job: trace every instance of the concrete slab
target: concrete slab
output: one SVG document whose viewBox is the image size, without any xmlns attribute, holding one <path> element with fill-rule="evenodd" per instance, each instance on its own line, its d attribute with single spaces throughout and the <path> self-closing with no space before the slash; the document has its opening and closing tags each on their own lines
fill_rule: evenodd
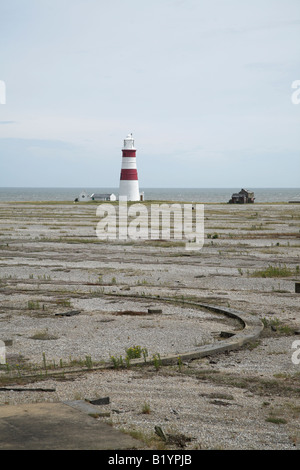
<svg viewBox="0 0 300 470">
<path fill-rule="evenodd" d="M 0 405 L 0 450 L 119 450 L 142 449 L 142 443 L 104 423 L 75 407 L 62 403 L 37 403 L 21 405 Z"/>
<path fill-rule="evenodd" d="M 110 414 L 109 408 L 108 410 L 106 406 L 98 406 L 91 404 L 88 402 L 84 400 L 74 400 L 72 401 L 64 401 L 63 403 L 67 405 L 77 409 L 94 417 L 109 416 Z"/>
</svg>

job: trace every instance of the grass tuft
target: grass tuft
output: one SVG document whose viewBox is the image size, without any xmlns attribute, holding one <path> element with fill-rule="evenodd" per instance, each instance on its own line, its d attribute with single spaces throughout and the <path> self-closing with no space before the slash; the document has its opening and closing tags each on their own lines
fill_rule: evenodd
<svg viewBox="0 0 300 470">
<path fill-rule="evenodd" d="M 254 271 L 251 276 L 254 277 L 266 278 L 287 277 L 297 274 L 297 270 L 295 271 L 289 268 L 285 265 L 281 266 L 282 265 L 276 266 L 269 265 L 266 269 Z"/>
</svg>

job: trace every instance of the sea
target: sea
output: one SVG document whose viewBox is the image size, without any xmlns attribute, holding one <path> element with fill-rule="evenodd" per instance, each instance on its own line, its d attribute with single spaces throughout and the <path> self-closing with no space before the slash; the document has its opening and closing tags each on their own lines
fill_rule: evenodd
<svg viewBox="0 0 300 470">
<path fill-rule="evenodd" d="M 86 191 L 90 195 L 94 193 L 113 193 L 118 197 L 118 188 L 88 188 L 64 187 L 50 188 L 45 187 L 41 188 L 19 187 L 0 187 L 0 202 L 16 201 L 20 202 L 25 201 L 74 201 L 82 191 Z M 227 203 L 231 197 L 232 193 L 239 192 L 241 188 L 140 188 L 140 192 L 144 191 L 144 199 L 147 200 L 188 202 L 201 203 Z M 255 202 L 260 203 L 268 203 L 289 202 L 293 200 L 300 201 L 300 188 L 244 188 L 254 192 Z"/>
</svg>

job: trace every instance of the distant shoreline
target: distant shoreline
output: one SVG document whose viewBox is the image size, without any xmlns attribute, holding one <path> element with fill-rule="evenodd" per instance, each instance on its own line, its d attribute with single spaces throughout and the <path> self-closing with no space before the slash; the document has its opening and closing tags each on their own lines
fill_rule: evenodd
<svg viewBox="0 0 300 470">
<path fill-rule="evenodd" d="M 177 202 L 206 203 L 227 204 L 234 192 L 240 191 L 241 188 L 148 188 L 140 187 L 145 195 L 145 203 L 152 201 L 158 203 L 159 201 L 166 202 L 170 201 Z M 118 188 L 33 188 L 2 188 L 0 190 L 0 202 L 35 202 L 72 203 L 84 189 L 89 195 L 94 192 L 101 193 L 114 193 L 117 197 L 118 193 Z M 246 188 L 254 191 L 255 200 L 254 204 L 269 203 L 288 203 L 294 199 L 300 199 L 300 188 Z M 96 204 L 102 201 L 95 201 Z"/>
<path fill-rule="evenodd" d="M 193 201 L 171 200 L 144 200 L 141 204 L 149 205 L 150 204 L 171 204 L 175 203 L 186 204 L 196 204 L 219 205 L 224 205 L 232 207 L 243 206 L 250 207 L 254 208 L 255 206 L 268 205 L 281 205 L 300 204 L 300 201 L 275 201 L 267 201 L 243 204 L 230 204 L 227 202 L 222 202 L 200 201 L 195 202 Z M 35 200 L 13 201 L 15 200 L 7 201 L 1 201 L 0 199 L 0 204 L 15 204 L 50 205 L 74 205 L 72 204 L 81 205 L 92 205 L 107 204 L 118 205 L 119 201 L 112 202 L 108 201 L 98 200 L 99 201 L 77 202 L 68 200 L 60 201 L 53 201 L 49 200 L 41 201 Z M 139 201 L 135 202 L 129 200 L 128 205 L 139 203 Z"/>
</svg>

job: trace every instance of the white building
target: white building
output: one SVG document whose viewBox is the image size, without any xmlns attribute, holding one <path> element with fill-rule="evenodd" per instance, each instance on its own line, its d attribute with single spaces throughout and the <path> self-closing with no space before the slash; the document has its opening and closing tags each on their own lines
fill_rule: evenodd
<svg viewBox="0 0 300 470">
<path fill-rule="evenodd" d="M 88 195 L 86 191 L 82 191 L 78 197 L 79 198 L 77 198 L 79 202 L 86 202 L 90 200 L 90 196 Z"/>
<path fill-rule="evenodd" d="M 91 200 L 97 200 L 108 201 L 113 202 L 117 200 L 117 198 L 115 194 L 114 193 L 102 194 L 97 193 L 93 193 L 90 197 Z"/>
<path fill-rule="evenodd" d="M 77 202 L 85 202 L 97 200 L 102 201 L 108 201 L 113 202 L 117 200 L 117 196 L 113 193 L 103 193 L 105 194 L 99 193 L 93 193 L 92 195 L 88 195 L 86 191 L 82 191 L 79 196 L 74 200 Z"/>
</svg>

